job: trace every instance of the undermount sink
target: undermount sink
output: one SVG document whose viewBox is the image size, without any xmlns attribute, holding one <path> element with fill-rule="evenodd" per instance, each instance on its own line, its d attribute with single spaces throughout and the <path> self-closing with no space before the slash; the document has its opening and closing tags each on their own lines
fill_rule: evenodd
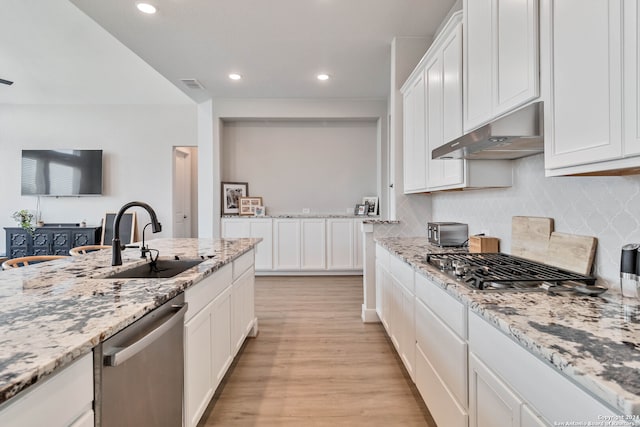
<svg viewBox="0 0 640 427">
<path fill-rule="evenodd" d="M 171 278 L 205 261 L 202 259 L 182 259 L 178 260 L 172 259 L 158 259 L 155 264 L 155 268 L 149 263 L 133 267 L 119 272 L 109 274 L 103 277 L 107 279 L 120 278 L 147 278 L 151 279 L 162 278 Z"/>
</svg>

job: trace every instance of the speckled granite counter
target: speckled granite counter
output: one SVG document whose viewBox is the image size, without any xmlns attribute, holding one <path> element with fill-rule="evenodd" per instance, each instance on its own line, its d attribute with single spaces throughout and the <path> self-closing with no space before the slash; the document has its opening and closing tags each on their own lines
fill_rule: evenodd
<svg viewBox="0 0 640 427">
<path fill-rule="evenodd" d="M 451 252 L 450 248 L 444 249 L 429 245 L 426 238 L 379 238 L 377 242 L 407 262 L 416 270 L 432 280 L 453 296 L 468 305 L 470 309 L 497 327 L 529 351 L 599 398 L 626 415 L 640 415 L 640 305 L 637 300 L 623 301 L 617 293 L 607 292 L 598 297 L 579 296 L 572 294 L 552 295 L 545 292 L 489 292 L 475 291 L 454 281 L 423 261 L 427 252 Z"/>
<path fill-rule="evenodd" d="M 262 239 L 158 239 L 149 241 L 149 247 L 160 250 L 160 257 L 203 258 L 205 262 L 171 279 L 99 279 L 111 271 L 120 271 L 145 262 L 139 258 L 140 250 L 130 249 L 123 251 L 123 266 L 111 267 L 111 249 L 84 255 L 0 272 L 0 382 L 0 404 L 24 389 L 92 350 L 95 345 L 116 333 L 186 289 L 253 248 Z"/>
<path fill-rule="evenodd" d="M 361 219 L 375 221 L 382 221 L 379 216 L 374 216 L 347 214 L 274 214 L 276 215 L 254 216 L 224 215 L 222 218 L 231 219 L 258 219 L 263 218 L 268 219 L 291 218 L 325 218 L 329 219 L 336 218 L 346 218 Z"/>
</svg>

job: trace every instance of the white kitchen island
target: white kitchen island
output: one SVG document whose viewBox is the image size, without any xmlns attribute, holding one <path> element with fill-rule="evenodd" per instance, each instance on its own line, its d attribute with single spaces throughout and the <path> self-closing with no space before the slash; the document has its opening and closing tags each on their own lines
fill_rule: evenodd
<svg viewBox="0 0 640 427">
<path fill-rule="evenodd" d="M 159 239 L 149 241 L 149 246 L 160 251 L 160 257 L 202 259 L 202 263 L 172 278 L 164 279 L 109 279 L 104 276 L 147 262 L 139 258 L 140 252 L 135 250 L 123 251 L 123 266 L 111 267 L 111 249 L 86 255 L 0 272 L 0 299 L 4 306 L 0 314 L 0 334 L 3 344 L 0 348 L 0 425 L 41 426 L 93 426 L 93 348 L 184 291 L 190 305 L 185 326 L 185 396 L 189 395 L 184 406 L 195 407 L 189 399 L 206 400 L 205 407 L 213 392 L 200 395 L 191 378 L 205 378 L 207 368 L 219 378 L 226 371 L 245 338 L 257 332 L 257 321 L 253 309 L 253 280 L 254 248 L 260 239 Z M 217 349 L 226 349 L 227 353 L 217 350 L 224 363 L 216 365 L 213 357 L 199 356 L 200 366 L 189 361 L 198 350 L 190 337 L 196 316 L 205 317 L 202 313 L 214 313 L 215 323 L 208 323 L 219 333 L 208 336 Z M 218 384 L 213 377 L 209 385 L 214 389 Z"/>
</svg>

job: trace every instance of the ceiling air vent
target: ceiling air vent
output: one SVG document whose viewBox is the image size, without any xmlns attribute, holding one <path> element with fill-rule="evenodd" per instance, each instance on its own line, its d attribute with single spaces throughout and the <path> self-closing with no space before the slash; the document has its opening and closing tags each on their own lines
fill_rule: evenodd
<svg viewBox="0 0 640 427">
<path fill-rule="evenodd" d="M 180 79 L 180 81 L 188 87 L 188 88 L 198 90 L 204 90 L 204 88 L 200 82 L 195 79 Z"/>
</svg>

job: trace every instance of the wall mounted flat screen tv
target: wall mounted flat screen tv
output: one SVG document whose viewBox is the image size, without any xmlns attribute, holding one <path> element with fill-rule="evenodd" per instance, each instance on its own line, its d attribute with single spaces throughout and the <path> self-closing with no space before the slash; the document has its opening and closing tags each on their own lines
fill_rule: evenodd
<svg viewBox="0 0 640 427">
<path fill-rule="evenodd" d="M 102 194 L 102 150 L 22 150 L 21 195 L 62 196 L 94 196 Z"/>
</svg>

